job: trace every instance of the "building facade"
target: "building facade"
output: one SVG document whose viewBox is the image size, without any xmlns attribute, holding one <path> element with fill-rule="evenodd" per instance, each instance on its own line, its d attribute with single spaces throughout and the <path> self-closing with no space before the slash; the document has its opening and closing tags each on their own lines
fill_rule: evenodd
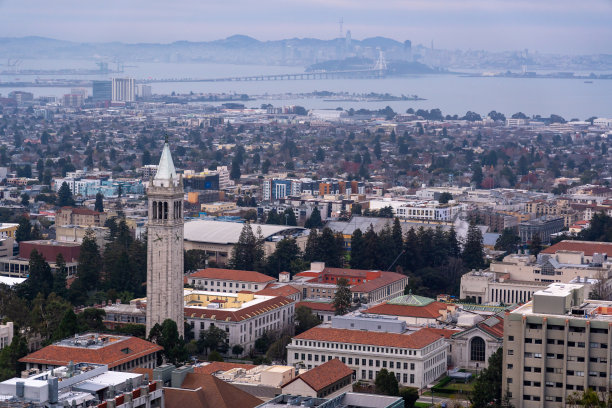
<svg viewBox="0 0 612 408">
<path fill-rule="evenodd" d="M 183 296 L 184 231 L 183 210 L 183 190 L 182 181 L 177 174 L 174 166 L 167 140 L 163 149 L 157 172 L 147 191 L 148 201 L 147 281 L 147 299 L 146 320 L 147 334 L 156 323 L 160 324 L 166 319 L 171 319 L 175 321 L 179 332 L 182 337 L 184 331 Z"/>
<path fill-rule="evenodd" d="M 135 101 L 135 80 L 132 78 L 112 78 L 112 101 L 125 102 L 131 102 Z"/>
</svg>

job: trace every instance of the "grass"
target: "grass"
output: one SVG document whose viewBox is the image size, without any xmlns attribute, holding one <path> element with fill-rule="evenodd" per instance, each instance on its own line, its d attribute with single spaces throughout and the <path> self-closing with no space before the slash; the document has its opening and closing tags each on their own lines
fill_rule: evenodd
<svg viewBox="0 0 612 408">
<path fill-rule="evenodd" d="M 430 403 L 428 403 L 416 402 L 414 406 L 416 408 L 428 408 L 432 406 Z"/>
</svg>

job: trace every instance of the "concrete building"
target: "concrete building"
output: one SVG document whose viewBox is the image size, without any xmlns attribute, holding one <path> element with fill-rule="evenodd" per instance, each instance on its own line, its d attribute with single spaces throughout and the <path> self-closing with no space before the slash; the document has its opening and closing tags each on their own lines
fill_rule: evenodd
<svg viewBox="0 0 612 408">
<path fill-rule="evenodd" d="M 551 235 L 560 232 L 564 227 L 564 218 L 557 216 L 542 216 L 542 217 L 528 221 L 522 222 L 519 225 L 519 236 L 523 245 L 529 243 L 537 236 L 539 238 L 542 244 L 550 244 Z"/>
<path fill-rule="evenodd" d="M 404 408 L 404 398 L 383 395 L 349 392 L 345 392 L 333 398 L 323 398 L 303 397 L 286 394 L 280 395 L 269 401 L 254 408 L 280 408 L 285 407 L 305 406 L 317 408 L 333 408 L 340 407 L 363 408 Z"/>
<path fill-rule="evenodd" d="M 335 316 L 330 324 L 325 323 L 294 337 L 287 347 L 288 363 L 310 369 L 337 357 L 353 371 L 353 380 L 373 381 L 378 373 L 383 368 L 393 372 L 401 385 L 422 388 L 446 373 L 449 348 L 446 339 L 454 332 L 440 329 L 424 328 L 409 330 L 404 322 L 394 317 L 355 316 Z"/>
<path fill-rule="evenodd" d="M 235 345 L 242 345 L 245 354 L 254 349 L 255 340 L 270 331 L 293 334 L 294 324 L 295 303 L 290 299 L 278 296 L 264 296 L 251 293 L 224 293 L 192 290 L 186 289 L 184 314 L 187 323 L 191 325 L 195 338 L 199 338 L 201 332 L 214 326 L 223 330 L 227 333 L 226 343 L 228 347 L 227 354 L 231 353 L 231 348 Z"/>
<path fill-rule="evenodd" d="M 108 407 L 123 408 L 161 408 L 165 406 L 161 383 L 148 381 L 143 374 L 123 372 L 109 371 L 107 365 L 79 362 L 75 364 L 71 362 L 69 364 L 47 371 L 40 372 L 36 370 L 30 375 L 20 378 L 13 378 L 0 383 L 0 394 L 3 407 L 73 407 L 78 408 L 93 407 L 104 408 Z"/>
<path fill-rule="evenodd" d="M 338 359 L 334 358 L 303 373 L 286 383 L 282 387 L 282 393 L 285 394 L 307 397 L 326 398 L 332 398 L 336 396 L 352 390 L 352 382 L 353 371 Z"/>
<path fill-rule="evenodd" d="M 94 79 L 92 87 L 92 98 L 94 102 L 111 101 L 112 99 L 112 81 L 108 81 L 104 80 L 100 81 Z"/>
<path fill-rule="evenodd" d="M 94 333 L 86 333 L 59 341 L 27 355 L 18 361 L 26 364 L 26 369 L 48 370 L 69 364 L 74 361 L 107 365 L 109 370 L 118 371 L 130 370 L 136 367 L 155 368 L 157 359 L 157 354 L 161 351 L 162 347 L 139 338 L 135 337 Z"/>
<path fill-rule="evenodd" d="M 488 367 L 488 358 L 499 349 L 503 344 L 504 315 L 505 311 L 498 314 L 491 316 L 463 331 L 453 334 L 450 339 L 451 349 L 451 365 L 457 368 L 473 369 L 478 370 Z"/>
<path fill-rule="evenodd" d="M 182 337 L 184 330 L 183 289 L 184 236 L 183 206 L 183 188 L 182 181 L 176 173 L 167 139 L 161 155 L 157 173 L 147 189 L 148 203 L 147 278 L 147 299 L 146 320 L 148 333 L 155 324 L 161 324 L 166 319 L 172 319 L 177 323 L 178 331 Z"/>
<path fill-rule="evenodd" d="M 588 300 L 584 298 L 584 285 L 556 283 L 535 293 L 532 301 L 507 314 L 504 323 L 503 387 L 507 389 L 511 404 L 517 408 L 526 407 L 564 407 L 570 394 L 583 391 L 589 388 L 599 393 L 609 394 L 610 390 L 610 367 L 612 344 L 612 302 Z"/>
<path fill-rule="evenodd" d="M 132 78 L 112 78 L 112 91 L 111 100 L 114 102 L 131 102 L 135 101 L 135 80 Z"/>
</svg>

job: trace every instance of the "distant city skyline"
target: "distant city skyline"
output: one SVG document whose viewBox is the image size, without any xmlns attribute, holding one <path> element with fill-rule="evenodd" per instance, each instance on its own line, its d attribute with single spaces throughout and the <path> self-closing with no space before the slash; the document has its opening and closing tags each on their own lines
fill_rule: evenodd
<svg viewBox="0 0 612 408">
<path fill-rule="evenodd" d="M 230 2 L 185 0 L 176 4 L 158 0 L 134 0 L 127 2 L 112 0 L 101 2 L 78 2 L 71 0 L 59 0 L 52 2 L 37 0 L 28 1 L 0 0 L 0 37 L 39 36 L 81 42 L 105 42 L 109 41 L 163 43 L 178 41 L 210 41 L 238 34 L 248 35 L 260 40 L 275 40 L 297 37 L 309 37 L 325 39 L 337 38 L 340 34 L 339 19 L 343 19 L 343 36 L 348 29 L 356 39 L 378 36 L 390 37 L 400 41 L 410 39 L 412 43 L 446 49 L 482 49 L 491 51 L 528 49 L 532 51 L 575 54 L 612 53 L 612 0 L 600 0 L 577 2 L 569 0 L 531 2 L 526 0 L 509 1 L 501 0 L 418 0 L 414 1 L 388 0 L 377 2 L 366 0 L 305 0 L 291 4 L 277 0 L 263 0 L 256 2 L 237 0 Z"/>
</svg>

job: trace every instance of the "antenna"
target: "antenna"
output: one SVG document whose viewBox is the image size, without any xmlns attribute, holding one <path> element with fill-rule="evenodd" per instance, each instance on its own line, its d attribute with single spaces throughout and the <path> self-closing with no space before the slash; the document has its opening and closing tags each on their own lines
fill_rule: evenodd
<svg viewBox="0 0 612 408">
<path fill-rule="evenodd" d="M 343 17 L 341 17 L 338 22 L 339 24 L 339 28 L 340 38 L 344 37 L 343 36 Z"/>
</svg>

